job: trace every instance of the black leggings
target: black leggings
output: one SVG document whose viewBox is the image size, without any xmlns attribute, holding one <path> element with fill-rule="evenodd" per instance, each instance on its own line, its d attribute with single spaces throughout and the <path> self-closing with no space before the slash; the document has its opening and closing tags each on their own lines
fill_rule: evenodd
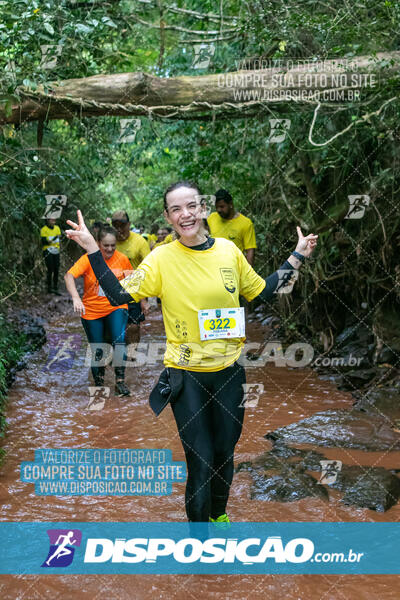
<svg viewBox="0 0 400 600">
<path fill-rule="evenodd" d="M 244 407 L 241 406 L 244 394 L 242 385 L 246 381 L 244 368 L 236 363 L 218 372 L 202 372 L 184 371 L 183 387 L 177 398 L 172 403 L 172 408 L 186 457 L 188 474 L 185 498 L 186 513 L 189 521 L 208 522 L 210 516 L 214 519 L 225 513 L 233 474 L 233 466 L 234 448 L 240 437 L 244 415 Z"/>
<path fill-rule="evenodd" d="M 47 249 L 43 253 L 44 258 L 47 270 L 47 287 L 49 291 L 53 288 L 56 289 L 58 285 L 58 281 L 60 260 L 60 255 L 50 253 Z"/>
</svg>

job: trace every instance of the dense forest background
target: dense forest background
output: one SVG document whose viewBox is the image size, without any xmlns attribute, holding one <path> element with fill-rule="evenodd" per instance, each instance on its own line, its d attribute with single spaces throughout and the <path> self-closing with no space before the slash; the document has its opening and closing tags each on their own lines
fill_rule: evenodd
<svg viewBox="0 0 400 600">
<path fill-rule="evenodd" d="M 162 197 L 164 188 L 175 179 L 188 178 L 198 182 L 204 194 L 212 194 L 222 186 L 230 191 L 239 209 L 254 220 L 257 236 L 256 270 L 265 276 L 279 266 L 296 244 L 296 224 L 301 224 L 304 233 L 319 233 L 319 247 L 292 295 L 280 298 L 278 310 L 286 316 L 287 330 L 326 345 L 344 327 L 349 317 L 368 324 L 375 333 L 400 351 L 399 324 L 400 239 L 398 194 L 400 189 L 399 108 L 399 69 L 392 76 L 378 79 L 378 85 L 362 91 L 359 102 L 324 102 L 316 113 L 317 102 L 269 104 L 247 119 L 240 113 L 219 118 L 209 114 L 200 119 L 142 118 L 133 143 L 120 143 L 120 117 L 109 116 L 28 122 L 18 125 L 3 123 L 0 139 L 0 289 L 3 306 L 29 291 L 33 296 L 43 288 L 43 268 L 39 239 L 46 194 L 66 194 L 69 202 L 60 222 L 62 229 L 79 206 L 89 222 L 105 219 L 115 209 L 126 208 L 134 224 L 162 223 Z M 257 61 L 348 58 L 400 51 L 400 3 L 393 1 L 302 0 L 209 1 L 137 0 L 78 1 L 2 0 L 0 29 L 1 107 L 5 116 L 18 101 L 20 90 L 33 90 L 52 81 L 106 74 L 141 71 L 165 78 L 186 75 L 235 72 L 243 62 L 257 69 Z M 350 195 L 369 195 L 371 199 L 362 219 L 346 219 Z M 277 144 L 270 141 L 270 118 L 289 119 L 291 123 L 285 139 Z M 196 68 L 194 47 L 201 42 L 214 48 L 208 68 Z M 42 45 L 62 46 L 54 67 L 43 66 Z M 70 266 L 77 250 L 65 239 L 63 246 L 64 267 Z M 387 68 L 395 64 L 388 58 Z"/>
</svg>

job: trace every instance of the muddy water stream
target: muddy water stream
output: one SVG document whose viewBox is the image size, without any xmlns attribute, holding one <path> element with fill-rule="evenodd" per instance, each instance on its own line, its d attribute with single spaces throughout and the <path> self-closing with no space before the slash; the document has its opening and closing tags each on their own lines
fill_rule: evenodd
<svg viewBox="0 0 400 600">
<path fill-rule="evenodd" d="M 133 394 L 128 400 L 110 397 L 102 411 L 87 411 L 89 378 L 83 351 L 67 373 L 45 370 L 49 347 L 45 346 L 30 359 L 28 368 L 20 372 L 10 392 L 7 414 L 8 430 L 4 446 L 7 453 L 0 480 L 1 521 L 184 521 L 184 484 L 174 484 L 173 495 L 162 497 L 56 497 L 35 496 L 32 484 L 20 482 L 20 462 L 33 460 L 36 448 L 170 448 L 175 460 L 184 460 L 184 455 L 169 406 L 157 420 L 148 406 L 148 395 L 162 366 L 161 362 L 128 368 L 126 380 Z M 23 576 L 1 576 L 0 581 L 0 596 L 5 599 L 27 599 L 56 598 L 60 600 L 102 598 L 121 600 L 149 598 L 197 599 L 201 595 L 212 600 L 274 598 L 318 600 L 342 599 L 372 600 L 376 598 L 400 599 L 400 576 L 276 575 L 220 576 L 212 575 L 165 575 L 153 576 L 131 575 L 29 575 Z M 263 383 L 265 391 L 257 407 L 247 409 L 242 437 L 236 449 L 235 464 L 254 458 L 271 447 L 263 434 L 323 410 L 352 407 L 352 396 L 348 393 L 339 391 L 328 381 L 322 381 L 310 370 L 269 367 L 247 369 L 248 382 Z M 231 520 L 238 521 L 332 521 L 376 522 L 399 521 L 400 503 L 384 513 L 342 505 L 337 491 L 330 489 L 330 502 L 311 497 L 291 504 L 250 500 L 249 490 L 251 481 L 249 473 L 241 472 L 234 476 L 228 509 Z M 345 463 L 392 467 L 400 465 L 400 452 L 370 452 L 316 448 L 328 457 L 341 460 Z M 47 333 L 83 334 L 79 319 L 69 315 L 55 317 L 47 328 Z M 160 312 L 150 315 L 142 328 L 142 342 L 163 341 L 164 335 Z M 263 339 L 260 325 L 248 324 L 248 342 Z M 113 390 L 113 371 L 107 367 L 106 384 Z"/>
</svg>

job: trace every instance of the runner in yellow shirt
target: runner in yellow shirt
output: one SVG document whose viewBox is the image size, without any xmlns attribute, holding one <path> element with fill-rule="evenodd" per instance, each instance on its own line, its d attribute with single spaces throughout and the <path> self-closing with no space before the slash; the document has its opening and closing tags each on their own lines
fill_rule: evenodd
<svg viewBox="0 0 400 600">
<path fill-rule="evenodd" d="M 161 245 L 164 245 L 174 241 L 174 237 L 172 232 L 170 232 L 170 228 L 164 227 L 160 227 L 158 230 L 157 234 L 157 238 L 156 242 L 152 245 L 152 250 Z"/>
<path fill-rule="evenodd" d="M 56 219 L 51 219 L 46 219 L 46 225 L 41 228 L 40 232 L 43 255 L 47 271 L 47 292 L 61 295 L 58 289 L 58 281 L 60 261 L 60 243 L 61 231 L 58 225 L 56 225 Z"/>
<path fill-rule="evenodd" d="M 222 237 L 233 241 L 236 245 L 245 255 L 250 265 L 254 265 L 254 259 L 256 246 L 256 239 L 254 227 L 251 220 L 235 210 L 232 197 L 226 190 L 220 189 L 215 194 L 216 199 L 215 202 L 216 212 L 213 212 L 208 218 L 208 222 L 210 229 L 210 235 L 213 237 Z"/>
<path fill-rule="evenodd" d="M 150 396 L 150 405 L 157 415 L 170 402 L 187 460 L 188 474 L 185 498 L 186 511 L 189 521 L 228 521 L 226 509 L 233 472 L 234 449 L 241 433 L 244 414 L 243 400 L 245 377 L 244 368 L 237 363 L 245 337 L 244 309 L 239 306 L 239 293 L 250 301 L 258 296 L 267 302 L 289 280 L 281 275 L 291 275 L 314 250 L 318 236 L 311 234 L 304 238 L 298 226 L 298 241 L 296 249 L 277 271 L 264 280 L 251 267 L 240 250 L 231 241 L 206 236 L 202 220 L 206 209 L 199 198 L 201 192 L 196 184 L 184 180 L 169 186 L 164 195 L 164 215 L 179 237 L 174 242 L 158 247 L 146 257 L 134 274 L 119 282 L 107 266 L 79 211 L 78 224 L 68 221 L 72 228 L 65 233 L 86 249 L 93 269 L 112 305 L 123 302 L 138 302 L 141 298 L 154 295 L 161 298 L 167 345 L 164 361 L 166 367 Z"/>
<path fill-rule="evenodd" d="M 151 227 L 150 229 L 150 233 L 142 233 L 142 236 L 145 238 L 149 245 L 150 249 L 152 249 L 154 244 L 157 242 L 157 236 L 158 228 L 159 228 L 158 224 L 154 223 Z"/>
<path fill-rule="evenodd" d="M 126 211 L 119 210 L 114 212 L 111 218 L 113 226 L 117 232 L 117 240 L 116 249 L 128 258 L 134 270 L 135 270 L 142 261 L 150 252 L 150 248 L 148 243 L 141 235 L 130 230 L 130 222 L 129 217 Z M 129 344 L 136 344 L 140 342 L 140 323 L 145 319 L 145 315 L 148 311 L 148 304 L 145 298 L 139 302 L 129 304 L 128 311 L 128 322 L 126 330 L 126 342 Z"/>
</svg>

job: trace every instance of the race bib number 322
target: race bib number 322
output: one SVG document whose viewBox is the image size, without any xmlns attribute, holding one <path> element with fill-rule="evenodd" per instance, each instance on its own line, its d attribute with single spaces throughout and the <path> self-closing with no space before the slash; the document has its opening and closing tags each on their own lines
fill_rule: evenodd
<svg viewBox="0 0 400 600">
<path fill-rule="evenodd" d="M 226 308 L 202 310 L 198 311 L 198 315 L 201 340 L 207 340 L 225 338 L 237 338 L 245 336 L 245 330 L 244 307 L 238 308 Z"/>
</svg>

